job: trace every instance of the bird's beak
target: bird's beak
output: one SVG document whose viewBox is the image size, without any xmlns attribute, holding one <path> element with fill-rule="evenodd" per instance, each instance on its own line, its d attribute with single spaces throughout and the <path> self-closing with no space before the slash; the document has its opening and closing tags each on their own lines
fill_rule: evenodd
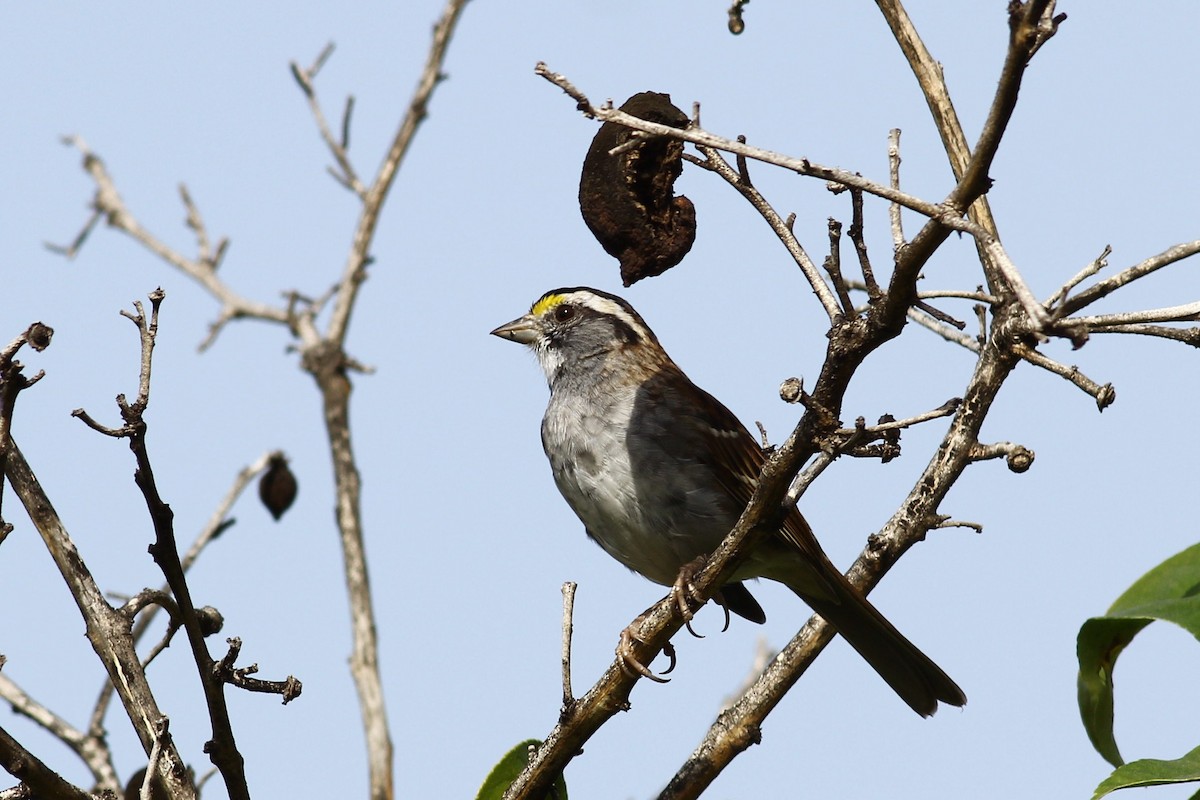
<svg viewBox="0 0 1200 800">
<path fill-rule="evenodd" d="M 527 345 L 531 344 L 538 338 L 539 332 L 535 321 L 529 314 L 519 318 L 498 327 L 490 332 L 491 334 L 512 341 Z"/>
</svg>

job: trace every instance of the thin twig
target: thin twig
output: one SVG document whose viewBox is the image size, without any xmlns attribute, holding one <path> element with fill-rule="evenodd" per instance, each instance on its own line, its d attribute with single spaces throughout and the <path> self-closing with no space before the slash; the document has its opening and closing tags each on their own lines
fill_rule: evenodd
<svg viewBox="0 0 1200 800">
<path fill-rule="evenodd" d="M 1150 336 L 1181 342 L 1194 347 L 1200 347 L 1200 327 L 1184 328 L 1179 328 L 1151 325 L 1132 325 L 1105 326 L 1095 327 L 1089 331 L 1093 334 L 1128 334 Z"/>
<path fill-rule="evenodd" d="M 1093 381 L 1081 372 L 1077 366 L 1067 366 L 1048 357 L 1038 351 L 1023 345 L 1014 345 L 1014 352 L 1027 362 L 1060 376 L 1072 383 L 1095 399 L 1099 410 L 1102 411 L 1116 399 L 1116 392 L 1111 383 L 1101 385 Z"/>
<path fill-rule="evenodd" d="M 948 341 L 959 345 L 974 353 L 980 353 L 982 343 L 976 337 L 972 337 L 951 326 L 941 323 L 918 310 L 914 308 L 909 310 L 907 318 L 935 333 Z"/>
<path fill-rule="evenodd" d="M 362 200 L 366 200 L 367 190 L 359 178 L 348 155 L 349 125 L 349 112 L 353 101 L 349 101 L 343 116 L 341 142 L 335 137 L 327 121 L 317 95 L 314 83 L 317 74 L 334 50 L 334 44 L 330 41 L 318 55 L 311 67 L 304 69 L 294 62 L 290 64 L 291 71 L 305 96 L 322 140 L 338 165 L 340 172 L 332 172 L 333 176 L 344 186 L 351 190 Z"/>
<path fill-rule="evenodd" d="M 866 427 L 863 431 L 869 436 L 875 436 L 884 432 L 900 430 L 933 420 L 950 416 L 956 412 L 962 403 L 961 398 L 952 398 L 937 408 L 900 420 L 893 420 Z M 849 435 L 858 431 L 838 430 L 838 435 Z"/>
<path fill-rule="evenodd" d="M 968 214 L 988 235 L 998 239 L 998 229 L 984 193 L 986 189 L 987 173 L 1016 101 L 1024 71 L 1034 48 L 1044 42 L 1031 29 L 1040 21 L 1045 2 L 1034 3 L 1024 7 L 1012 7 L 1015 12 L 1025 12 L 1021 22 L 1014 21 L 1008 52 L 984 130 L 973 151 L 968 143 L 945 82 L 941 65 L 926 48 L 900 0 L 878 0 L 877 4 L 894 37 L 910 66 L 924 95 L 959 186 L 949 199 L 954 204 L 972 194 Z M 977 243 L 988 284 L 993 294 L 1000 294 L 1004 288 L 1001 275 Z M 933 238 L 923 249 L 928 250 L 937 244 L 934 230 L 927 225 L 912 242 Z M 923 254 L 919 246 L 912 257 L 920 261 Z"/>
<path fill-rule="evenodd" d="M 217 680 L 251 692 L 280 695 L 285 705 L 301 695 L 302 683 L 292 675 L 281 681 L 271 681 L 250 677 L 259 671 L 256 663 L 244 668 L 235 668 L 234 665 L 242 647 L 241 638 L 233 637 L 226 641 L 230 648 L 222 659 L 212 665 L 212 675 Z"/>
<path fill-rule="evenodd" d="M 982 524 L 976 522 L 961 520 L 956 520 L 946 516 L 933 525 L 930 529 L 968 528 L 976 533 L 982 534 L 984 529 Z"/>
<path fill-rule="evenodd" d="M 1200 302 L 1161 308 L 1094 316 L 1075 317 L 1059 323 L 1068 326 L 1078 326 L 1084 328 L 1126 326 L 1134 324 L 1147 324 L 1169 322 L 1197 321 L 1200 317 Z"/>
<path fill-rule="evenodd" d="M 786 502 L 794 506 L 823 471 L 837 459 L 837 453 L 830 451 L 824 451 L 817 454 L 807 466 L 800 471 L 789 487 L 786 497 Z"/>
<path fill-rule="evenodd" d="M 767 222 L 796 262 L 824 308 L 831 321 L 840 317 L 842 312 L 835 297 L 816 267 L 785 221 L 755 188 L 741 180 L 741 176 L 729 164 L 716 149 L 704 146 L 697 147 L 706 158 L 702 159 L 686 156 L 689 161 L 716 173 L 743 195 Z"/>
<path fill-rule="evenodd" d="M 160 765 L 164 751 L 164 745 L 169 744 L 171 740 L 169 730 L 169 719 L 165 715 L 155 722 L 155 738 L 150 752 L 143 782 L 139 792 L 139 800 L 150 800 L 154 797 L 153 788 Z"/>
<path fill-rule="evenodd" d="M 221 304 L 218 321 L 204 345 L 211 342 L 220 326 L 230 319 L 250 318 L 277 323 L 287 324 L 289 320 L 284 310 L 250 300 L 240 295 L 218 277 L 215 269 L 224 251 L 225 241 L 218 247 L 218 254 L 202 253 L 196 258 L 189 258 L 170 247 L 143 227 L 126 206 L 102 160 L 92 152 L 81 137 L 71 136 L 64 139 L 65 143 L 76 148 L 83 155 L 83 167 L 92 179 L 96 187 L 92 202 L 94 214 L 81 233 L 70 246 L 50 248 L 69 257 L 76 255 L 86 235 L 95 224 L 97 215 L 104 218 L 108 225 L 128 235 L 152 253 L 198 283 Z"/>
<path fill-rule="evenodd" d="M 966 327 L 966 323 L 955 318 L 931 305 L 923 300 L 917 300 L 914 304 L 914 308 L 932 317 L 942 323 L 963 331 Z"/>
<path fill-rule="evenodd" d="M 1166 266 L 1200 253 L 1200 239 L 1175 245 L 1156 255 L 1128 268 L 1109 278 L 1093 285 L 1075 295 L 1064 300 L 1058 310 L 1059 316 L 1066 316 L 1074 313 L 1104 297 L 1123 286 L 1148 275 Z"/>
<path fill-rule="evenodd" d="M 829 275 L 842 310 L 842 314 L 846 316 L 854 313 L 854 306 L 849 294 L 850 286 L 844 277 L 841 268 L 841 256 L 840 247 L 842 228 L 842 223 L 830 217 L 827 222 L 830 247 L 829 254 L 824 263 L 825 269 Z M 787 228 L 791 231 L 791 224 Z"/>
<path fill-rule="evenodd" d="M 950 211 L 946 206 L 929 202 L 848 171 L 817 164 L 807 159 L 788 156 L 715 135 L 693 124 L 685 128 L 677 128 L 644 120 L 621 111 L 609 105 L 596 106 L 562 74 L 552 72 L 546 64 L 539 62 L 534 69 L 535 74 L 556 85 L 575 101 L 581 113 L 602 122 L 614 122 L 629 128 L 660 136 L 667 136 L 692 143 L 699 147 L 708 147 L 777 166 L 807 176 L 845 185 L 894 202 L 931 218 L 939 218 Z"/>
<path fill-rule="evenodd" d="M 562 671 L 562 705 L 560 711 L 560 718 L 567 718 L 576 703 L 571 684 L 571 664 L 574 599 L 577 587 L 575 582 L 567 581 L 562 584 L 563 604 L 562 641 L 561 663 Z"/>
<path fill-rule="evenodd" d="M 1016 473 L 1022 473 L 1028 470 L 1032 465 L 1035 458 L 1035 453 L 1022 445 L 1011 442 L 999 442 L 986 444 L 977 443 L 971 450 L 970 457 L 971 461 L 981 461 L 999 458 L 1004 458 L 1010 470 Z"/>
<path fill-rule="evenodd" d="M 980 288 L 974 291 L 949 289 L 925 290 L 916 293 L 915 299 L 925 301 L 936 299 L 956 299 L 969 300 L 997 307 L 1002 301 L 998 298 L 985 292 Z M 851 280 L 846 282 L 849 289 L 859 291 L 866 291 L 865 282 Z M 861 310 L 865 311 L 865 307 Z"/>
<path fill-rule="evenodd" d="M 435 89 L 444 77 L 442 69 L 451 39 L 467 0 L 449 0 L 433 30 L 432 43 L 414 93 L 389 149 L 365 197 L 353 239 L 351 251 L 340 282 L 342 289 L 337 295 L 326 334 L 327 340 L 343 345 L 365 265 L 368 260 L 380 212 L 397 173 L 414 139 L 417 130 L 428 114 L 429 104 Z"/>
<path fill-rule="evenodd" d="M 1105 246 L 1101 254 L 1061 286 L 1044 304 L 1049 308 L 1053 308 L 1063 301 L 1074 287 L 1096 274 L 1108 265 L 1107 258 L 1112 252 L 1110 244 Z"/>
<path fill-rule="evenodd" d="M 900 191 L 900 166 L 902 160 L 900 156 L 900 141 L 901 129 L 894 128 L 889 131 L 888 146 L 889 172 L 890 185 L 895 191 Z M 900 205 L 892 201 L 889 205 L 889 220 L 894 252 L 898 252 L 905 244 L 902 223 L 902 210 Z"/>
<path fill-rule="evenodd" d="M 862 190 L 851 187 L 850 191 L 852 206 L 852 222 L 847 234 L 855 249 L 868 298 L 868 304 L 876 302 L 882 295 L 882 291 L 877 282 L 870 261 L 864 236 L 863 195 Z"/>
<path fill-rule="evenodd" d="M 105 738 L 97 738 L 84 733 L 27 694 L 20 686 L 0 671 L 0 696 L 10 705 L 12 712 L 27 717 L 65 745 L 81 759 L 91 772 L 98 787 L 106 787 L 116 790 L 121 785 L 113 768 L 112 755 Z"/>
<path fill-rule="evenodd" d="M 981 347 L 987 343 L 988 339 L 988 307 L 982 303 L 978 303 L 972 307 L 976 314 L 979 332 L 976 337 L 976 341 Z"/>
</svg>

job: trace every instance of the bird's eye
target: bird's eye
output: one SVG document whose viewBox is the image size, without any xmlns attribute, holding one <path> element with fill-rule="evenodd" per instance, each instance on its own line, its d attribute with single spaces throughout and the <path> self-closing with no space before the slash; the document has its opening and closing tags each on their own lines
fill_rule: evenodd
<svg viewBox="0 0 1200 800">
<path fill-rule="evenodd" d="M 576 311 L 573 306 L 566 304 L 561 304 L 554 309 L 554 317 L 557 322 L 565 322 L 569 320 L 575 315 Z"/>
</svg>

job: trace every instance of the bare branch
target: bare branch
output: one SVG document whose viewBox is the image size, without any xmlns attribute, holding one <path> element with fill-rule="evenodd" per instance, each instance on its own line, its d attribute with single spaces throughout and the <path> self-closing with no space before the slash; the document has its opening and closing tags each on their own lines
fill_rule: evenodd
<svg viewBox="0 0 1200 800">
<path fill-rule="evenodd" d="M 900 141 L 901 129 L 894 128 L 889 132 L 888 147 L 889 169 L 890 186 L 896 191 L 900 191 Z M 889 206 L 889 219 L 894 252 L 898 252 L 906 244 L 903 232 L 901 206 L 893 201 Z"/>
<path fill-rule="evenodd" d="M 1042 22 L 1048 0 L 1039 0 L 1010 7 L 1010 42 L 1005 62 L 983 131 L 974 149 L 969 146 L 947 89 L 941 66 L 924 45 L 900 0 L 877 0 L 877 4 L 916 77 L 942 140 L 953 171 L 960 183 L 945 203 L 955 209 L 966 208 L 980 235 L 972 231 L 992 294 L 1004 294 L 1009 281 L 1018 281 L 1012 287 L 1037 331 L 1047 323 L 1046 316 L 1006 257 L 1002 263 L 994 263 L 993 257 L 998 250 L 998 229 L 984 194 L 988 184 L 987 174 L 1016 102 L 1024 72 L 1033 54 L 1050 36 Z M 942 238 L 941 232 L 927 225 L 913 242 L 918 244 L 912 257 L 921 263 Z M 945 215 L 938 221 L 949 226 L 954 215 Z"/>
<path fill-rule="evenodd" d="M 1102 411 L 1116 399 L 1116 392 L 1111 383 L 1100 385 L 1091 380 L 1075 366 L 1066 366 L 1046 356 L 1038 351 L 1023 345 L 1015 345 L 1014 350 L 1022 359 L 1068 380 L 1095 399 L 1099 410 Z"/>
<path fill-rule="evenodd" d="M 846 185 L 900 204 L 931 218 L 939 218 L 954 211 L 944 206 L 929 202 L 864 178 L 848 171 L 816 164 L 807 159 L 791 157 L 712 134 L 694 124 L 682 129 L 647 121 L 620 111 L 609 104 L 596 108 L 565 76 L 553 72 L 543 63 L 539 62 L 535 67 L 535 73 L 557 86 L 576 101 L 580 111 L 586 116 L 602 122 L 612 122 L 657 136 L 667 136 L 725 152 L 770 164 L 807 176 Z"/>
<path fill-rule="evenodd" d="M 961 404 L 961 398 L 952 398 L 938 408 L 900 420 L 893 420 L 879 423 L 865 428 L 865 433 L 872 436 L 889 431 L 901 430 L 929 421 L 950 416 L 956 412 Z M 850 434 L 850 431 L 838 431 L 839 434 Z"/>
<path fill-rule="evenodd" d="M 1088 329 L 1095 327 L 1121 327 L 1137 324 L 1192 321 L 1200 320 L 1200 301 L 1187 304 L 1169 307 L 1111 314 L 1071 318 L 1060 323 L 1069 327 L 1073 326 Z"/>
<path fill-rule="evenodd" d="M 909 310 L 907 315 L 908 319 L 932 331 L 948 341 L 959 345 L 975 353 L 980 352 L 980 343 L 976 338 L 965 334 L 953 327 L 943 324 L 914 308 Z"/>
<path fill-rule="evenodd" d="M 795 505 L 816 479 L 837 458 L 838 453 L 831 451 L 823 451 L 817 455 L 805 468 L 800 471 L 789 487 L 785 502 Z"/>
<path fill-rule="evenodd" d="M 163 608 L 174 619 L 179 619 L 178 607 L 171 595 L 166 591 L 145 589 L 139 592 L 127 601 L 118 611 L 126 616 L 132 621 L 144 608 L 155 607 Z"/>
<path fill-rule="evenodd" d="M 172 740 L 169 731 L 169 719 L 164 716 L 155 722 L 155 736 L 152 748 L 149 754 L 143 782 L 139 792 L 139 800 L 153 800 L 152 788 L 156 782 L 157 774 L 162 768 L 162 762 L 164 750 L 164 745 L 169 745 Z"/>
<path fill-rule="evenodd" d="M 185 225 L 196 234 L 198 258 L 201 262 L 207 263 L 213 270 L 218 266 L 217 258 L 212 252 L 207 229 L 197 207 L 193 201 L 185 185 L 181 183 L 179 187 L 180 196 L 186 211 Z M 222 254 L 228 241 L 223 239 L 217 251 Z"/>
<path fill-rule="evenodd" d="M 978 443 L 972 448 L 970 455 L 971 461 L 980 461 L 1001 458 L 1005 459 L 1009 469 L 1015 473 L 1023 473 L 1031 467 L 1035 458 L 1035 453 L 1022 445 L 1010 442 L 1000 442 L 985 445 Z"/>
<path fill-rule="evenodd" d="M 302 690 L 302 683 L 290 674 L 284 681 L 268 681 L 249 677 L 258 672 L 257 664 L 238 669 L 233 666 L 241 650 L 242 642 L 239 638 L 234 637 L 227 640 L 229 648 L 225 656 L 213 665 L 212 670 L 213 677 L 222 682 L 230 684 L 247 691 L 280 695 L 285 705 L 300 695 Z"/>
<path fill-rule="evenodd" d="M 348 151 L 350 144 L 350 137 L 351 123 L 355 101 L 354 95 L 348 95 L 346 101 L 343 113 L 341 128 L 341 141 L 339 142 L 340 148 L 344 151 Z"/>
<path fill-rule="evenodd" d="M 415 91 L 390 147 L 363 201 L 363 206 L 353 238 L 352 250 L 345 266 L 327 332 L 327 340 L 343 345 L 352 310 L 369 256 L 379 215 L 400 166 L 422 121 L 426 118 L 433 91 L 443 78 L 442 68 L 451 38 L 467 0 L 449 0 L 434 28 L 433 41 Z"/>
<path fill-rule="evenodd" d="M 1200 253 L 1200 239 L 1175 245 L 1158 254 L 1124 270 L 1110 278 L 1093 285 L 1087 289 L 1063 301 L 1059 309 L 1059 315 L 1064 316 L 1072 314 L 1108 295 L 1120 287 L 1146 276 L 1166 266 Z"/>
<path fill-rule="evenodd" d="M 11 440 L 6 475 L 50 552 L 87 625 L 89 641 L 107 670 L 146 753 L 150 752 L 154 739 L 154 721 L 162 716 L 137 657 L 127 618 L 108 604 L 17 445 Z M 167 757 L 170 768 L 164 770 L 168 788 L 175 797 L 195 800 L 195 791 L 187 779 L 182 761 L 172 745 Z"/>
<path fill-rule="evenodd" d="M 1112 333 L 1142 335 L 1163 338 L 1184 343 L 1196 347 L 1200 347 L 1200 327 L 1184 328 L 1178 328 L 1153 325 L 1138 325 L 1133 324 L 1128 325 L 1093 327 L 1089 333 L 1097 334 Z"/>
<path fill-rule="evenodd" d="M 28 344 L 33 350 L 39 352 L 46 349 L 52 340 L 53 329 L 40 322 L 35 322 L 0 351 L 0 511 L 2 513 L 3 486 L 12 420 L 18 395 L 39 381 L 44 374 L 41 370 L 32 378 L 25 377 L 22 364 L 14 359 L 21 348 Z M 12 529 L 0 512 L 0 543 L 2 543 Z"/>
<path fill-rule="evenodd" d="M 842 228 L 842 224 L 832 217 L 827 220 L 830 247 L 829 254 L 824 263 L 825 270 L 829 275 L 838 299 L 842 316 L 854 314 L 854 306 L 849 294 L 849 289 L 852 284 L 847 282 L 842 273 L 840 247 Z M 792 224 L 787 224 L 788 231 L 792 232 Z M 794 214 L 789 219 L 789 223 L 794 220 Z"/>
<path fill-rule="evenodd" d="M 977 335 L 976 340 L 979 346 L 985 345 L 988 340 L 988 307 L 981 303 L 977 303 L 973 308 L 976 314 L 979 332 Z"/>
<path fill-rule="evenodd" d="M 332 53 L 335 45 L 330 41 L 318 55 L 311 67 L 306 70 L 300 67 L 294 61 L 290 65 L 291 72 L 305 95 L 321 137 L 338 165 L 340 172 L 330 170 L 333 177 L 340 183 L 355 193 L 360 199 L 365 201 L 367 197 L 367 189 L 362 183 L 349 159 L 348 152 L 350 112 L 353 104 L 353 100 L 348 100 L 346 110 L 343 115 L 341 142 L 336 138 L 328 124 L 315 91 L 314 81 L 318 72 Z"/>
<path fill-rule="evenodd" d="M 562 645 L 561 661 L 562 673 L 562 704 L 560 712 L 561 717 L 569 716 L 575 703 L 571 682 L 571 662 L 574 600 L 577 584 L 569 581 L 562 584 L 563 602 Z"/>
<path fill-rule="evenodd" d="M 990 233 L 986 227 L 967 219 L 945 216 L 938 220 L 947 227 L 970 234 L 975 240 L 982 257 L 1002 278 L 1006 287 L 1014 294 L 1030 321 L 1031 330 L 1036 333 L 1053 333 L 1050 327 L 1051 316 L 1046 309 L 1036 298 L 996 236 Z"/>
<path fill-rule="evenodd" d="M 1045 303 L 1046 307 L 1053 308 L 1063 301 L 1074 287 L 1096 274 L 1107 266 L 1107 257 L 1112 253 L 1111 246 L 1106 244 L 1101 254 L 1060 287 Z"/>
<path fill-rule="evenodd" d="M 200 255 L 195 259 L 189 259 L 167 245 L 142 226 L 124 204 L 102 160 L 91 151 L 81 137 L 74 136 L 63 139 L 67 144 L 75 147 L 83 156 L 83 165 L 97 187 L 92 202 L 94 216 L 103 216 L 109 226 L 125 233 L 155 255 L 198 283 L 221 304 L 221 319 L 248 318 L 287 324 L 289 320 L 283 310 L 246 299 L 217 277 L 216 268 L 225 250 L 226 243 L 223 239 L 215 255 L 202 243 Z M 69 247 L 52 248 L 72 258 L 77 253 L 86 234 L 95 223 L 94 218 Z M 188 207 L 191 199 L 184 191 L 185 205 L 189 209 L 188 224 L 200 236 L 195 225 L 201 225 L 199 215 L 192 206 Z M 202 242 L 207 242 L 207 233 L 203 234 Z"/>
<path fill-rule="evenodd" d="M 917 297 L 923 300 L 947 298 L 971 300 L 990 305 L 1000 305 L 1000 299 L 981 290 L 972 291 L 964 290 L 926 290 L 918 293 Z"/>
<path fill-rule="evenodd" d="M 582 113 L 603 122 L 613 122 L 654 135 L 668 136 L 691 142 L 703 151 L 705 147 L 750 158 L 881 197 L 927 216 L 930 220 L 923 233 L 908 246 L 894 273 L 888 296 L 889 302 L 907 305 L 907 294 L 897 290 L 913 285 L 920 268 L 934 248 L 944 241 L 949 229 L 968 233 L 975 239 L 986 267 L 991 264 L 989 283 L 1000 281 L 1019 299 L 1034 331 L 1048 330 L 1050 319 L 1045 309 L 1038 303 L 999 241 L 990 213 L 979 212 L 980 218 L 986 218 L 987 225 L 962 218 L 962 209 L 981 196 L 986 187 L 985 169 L 993 157 L 1016 97 L 1024 67 L 1024 58 L 1016 45 L 1028 46 L 1031 39 L 1021 36 L 1010 49 L 1006 69 L 981 142 L 985 145 L 963 164 L 970 168 L 944 203 L 930 203 L 895 189 L 864 179 L 861 175 L 815 164 L 807 159 L 791 157 L 713 135 L 695 125 L 682 129 L 647 121 L 622 112 L 608 104 L 596 108 L 565 76 L 552 72 L 543 62 L 535 65 L 535 73 L 557 86 L 575 100 Z M 831 308 L 829 298 L 821 298 L 828 314 Z M 733 183 L 744 193 L 740 183 Z"/>
<path fill-rule="evenodd" d="M 107 787 L 116 790 L 120 784 L 112 765 L 112 756 L 105 739 L 88 735 L 75 728 L 67 721 L 34 699 L 4 673 L 0 672 L 0 697 L 9 703 L 13 712 L 28 718 L 63 743 L 82 760 L 91 772 L 98 786 Z"/>
<path fill-rule="evenodd" d="M 181 567 L 184 572 L 188 571 L 208 545 L 215 540 L 234 523 L 229 514 L 234 504 L 256 476 L 266 469 L 271 453 L 265 453 L 254 463 L 244 468 L 237 474 L 230 488 L 217 506 L 206 524 L 181 560 Z M 106 681 L 99 692 L 88 726 L 89 735 L 94 739 L 103 741 L 105 737 L 104 722 L 113 689 L 111 682 Z M 138 619 L 131 634 L 135 643 L 140 642 L 155 616 L 159 606 L 150 606 Z M 159 591 L 165 593 L 169 591 L 169 585 L 164 585 Z"/>
<path fill-rule="evenodd" d="M 2 727 L 0 727 L 0 766 L 27 786 L 33 792 L 26 797 L 53 798 L 64 800 L 93 800 L 89 794 L 65 780 L 25 748 Z"/>
<path fill-rule="evenodd" d="M 914 308 L 944 324 L 963 331 L 966 327 L 966 323 L 953 317 L 946 313 L 941 311 L 923 300 L 918 299 L 914 304 Z"/>
<path fill-rule="evenodd" d="M 92 212 L 75 238 L 67 245 L 61 245 L 50 242 L 43 242 L 44 247 L 51 252 L 72 259 L 77 255 L 96 226 L 104 216 L 103 212 L 93 207 Z"/>
<path fill-rule="evenodd" d="M 984 529 L 982 524 L 970 521 L 952 519 L 948 516 L 944 515 L 938 515 L 942 518 L 935 524 L 931 526 L 931 530 L 938 529 L 961 528 L 966 528 L 976 533 L 982 534 Z"/>
<path fill-rule="evenodd" d="M 883 294 L 875 278 L 874 273 L 868 254 L 864 236 L 863 209 L 863 195 L 861 190 L 851 187 L 850 191 L 852 208 L 852 223 L 848 231 L 848 236 L 854 246 L 867 295 L 869 304 L 876 302 Z"/>
<path fill-rule="evenodd" d="M 768 223 L 800 268 L 825 310 L 831 321 L 836 320 L 842 313 L 834 296 L 815 265 L 784 220 L 756 189 L 728 164 L 716 149 L 700 146 L 700 151 L 705 156 L 704 160 L 686 156 L 690 162 L 716 173 L 743 195 Z"/>
</svg>

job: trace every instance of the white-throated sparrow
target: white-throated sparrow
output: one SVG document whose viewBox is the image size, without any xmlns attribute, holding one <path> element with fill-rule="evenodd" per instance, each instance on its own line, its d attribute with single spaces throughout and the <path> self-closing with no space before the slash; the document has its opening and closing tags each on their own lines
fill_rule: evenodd
<svg viewBox="0 0 1200 800">
<path fill-rule="evenodd" d="M 492 334 L 530 346 L 546 374 L 551 394 L 542 425 L 542 440 L 557 486 L 594 541 L 625 566 L 662 585 L 673 586 L 685 565 L 714 551 L 746 508 L 765 458 L 753 436 L 725 406 L 691 382 L 667 355 L 650 329 L 628 303 L 615 296 L 590 288 L 565 288 L 548 292 L 534 303 L 529 313 L 495 329 Z M 716 600 L 734 613 L 761 624 L 766 615 L 741 581 L 761 577 L 784 583 L 838 630 L 907 704 L 924 717 L 933 714 L 939 701 L 959 707 L 967 701 L 962 691 L 938 666 L 898 632 L 829 561 L 800 512 L 792 508 L 778 534 L 765 540 L 742 564 Z"/>
</svg>

